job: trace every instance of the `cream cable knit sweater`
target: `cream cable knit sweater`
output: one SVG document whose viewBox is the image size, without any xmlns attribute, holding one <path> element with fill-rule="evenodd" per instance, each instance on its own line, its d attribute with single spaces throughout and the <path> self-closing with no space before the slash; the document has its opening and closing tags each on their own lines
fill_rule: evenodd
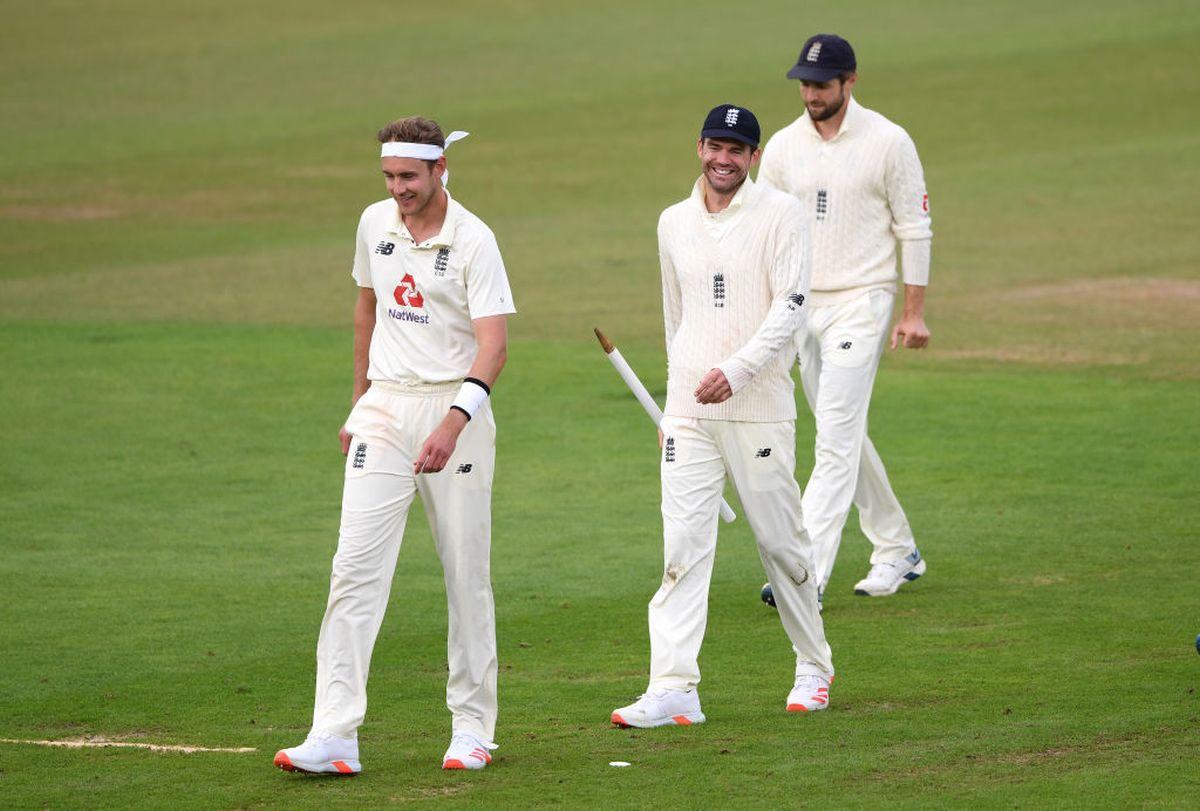
<svg viewBox="0 0 1200 811">
<path fill-rule="evenodd" d="M 897 245 L 899 241 L 905 284 L 928 285 L 932 230 L 922 166 L 911 138 L 901 127 L 850 99 L 840 131 L 831 141 L 822 140 L 807 113 L 772 136 L 765 147 L 758 178 L 760 183 L 792 194 L 801 202 L 805 220 L 812 224 L 813 258 L 811 305 L 820 306 L 848 299 L 874 288 L 894 289 L 897 278 Z"/>
<path fill-rule="evenodd" d="M 727 210 L 709 215 L 703 203 L 703 178 L 699 179 L 690 197 L 666 209 L 659 218 L 658 231 L 668 363 L 667 415 L 738 421 L 767 422 L 793 420 L 796 414 L 790 370 L 794 337 L 806 314 L 809 277 L 804 221 L 798 200 L 787 194 L 746 181 Z M 698 405 L 693 393 L 701 378 L 716 366 L 722 370 L 735 394 L 723 403 Z"/>
</svg>

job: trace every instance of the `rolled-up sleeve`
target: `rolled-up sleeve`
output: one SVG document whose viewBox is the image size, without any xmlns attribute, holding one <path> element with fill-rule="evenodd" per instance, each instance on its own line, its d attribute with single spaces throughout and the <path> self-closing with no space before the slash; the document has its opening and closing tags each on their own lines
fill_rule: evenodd
<svg viewBox="0 0 1200 811">
<path fill-rule="evenodd" d="M 903 283 L 924 286 L 928 284 L 929 277 L 932 231 L 928 197 L 923 170 L 913 140 L 901 130 L 888 155 L 885 178 L 886 193 L 892 216 L 892 230 L 900 245 Z"/>
</svg>

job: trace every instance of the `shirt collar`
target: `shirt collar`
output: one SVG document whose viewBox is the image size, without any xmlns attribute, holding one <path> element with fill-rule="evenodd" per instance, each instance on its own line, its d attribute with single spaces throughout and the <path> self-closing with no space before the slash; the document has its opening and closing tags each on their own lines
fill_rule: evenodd
<svg viewBox="0 0 1200 811">
<path fill-rule="evenodd" d="M 691 198 L 703 214 L 713 217 L 718 217 L 728 215 L 744 207 L 752 198 L 755 192 L 755 184 L 748 175 L 726 208 L 719 212 L 711 213 L 707 210 L 704 194 L 705 181 L 703 173 L 694 184 Z"/>
<path fill-rule="evenodd" d="M 846 106 L 846 112 L 838 131 L 830 141 L 836 140 L 857 127 L 861 117 L 861 106 L 851 95 Z M 824 141 L 809 114 L 807 109 L 800 119 L 803 123 L 802 128 L 814 138 Z"/>
<path fill-rule="evenodd" d="M 460 205 L 451 197 L 449 191 L 444 189 L 447 197 L 447 209 L 443 224 L 439 232 L 425 241 L 422 245 L 432 247 L 448 247 L 452 246 L 458 225 Z M 416 245 L 415 241 L 401 218 L 398 206 L 393 206 L 390 220 L 386 230 Z"/>
</svg>

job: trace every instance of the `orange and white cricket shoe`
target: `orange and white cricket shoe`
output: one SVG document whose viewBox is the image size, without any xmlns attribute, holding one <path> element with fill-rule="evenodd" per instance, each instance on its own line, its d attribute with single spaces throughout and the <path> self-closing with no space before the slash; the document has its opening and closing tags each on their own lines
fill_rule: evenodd
<svg viewBox="0 0 1200 811">
<path fill-rule="evenodd" d="M 796 677 L 794 687 L 788 695 L 786 709 L 790 712 L 809 712 L 823 710 L 828 707 L 829 699 L 829 689 L 832 679 L 814 675 L 801 675 Z"/>
<path fill-rule="evenodd" d="M 443 759 L 442 769 L 451 770 L 464 769 L 473 770 L 482 769 L 492 762 L 490 751 L 498 748 L 496 744 L 485 740 L 469 732 L 460 732 L 454 734 Z"/>
<path fill-rule="evenodd" d="M 309 734 L 304 743 L 298 746 L 279 751 L 275 756 L 274 765 L 285 771 L 322 774 L 353 775 L 361 772 L 357 739 L 340 737 L 330 733 L 313 731 Z"/>
<path fill-rule="evenodd" d="M 702 723 L 706 720 L 701 710 L 697 690 L 660 689 L 648 691 L 639 698 L 637 702 L 614 711 L 611 716 L 612 723 L 621 727 L 651 728 L 667 725 L 678 725 L 685 726 Z"/>
</svg>

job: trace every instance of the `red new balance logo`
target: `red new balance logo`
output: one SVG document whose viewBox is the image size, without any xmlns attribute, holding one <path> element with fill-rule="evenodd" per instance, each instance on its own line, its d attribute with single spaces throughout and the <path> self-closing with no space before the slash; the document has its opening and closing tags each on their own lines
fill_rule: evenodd
<svg viewBox="0 0 1200 811">
<path fill-rule="evenodd" d="M 423 308 L 423 297 L 417 289 L 413 278 L 411 274 L 406 274 L 401 280 L 399 285 L 394 289 L 394 297 L 397 303 L 401 305 L 416 308 Z"/>
</svg>

